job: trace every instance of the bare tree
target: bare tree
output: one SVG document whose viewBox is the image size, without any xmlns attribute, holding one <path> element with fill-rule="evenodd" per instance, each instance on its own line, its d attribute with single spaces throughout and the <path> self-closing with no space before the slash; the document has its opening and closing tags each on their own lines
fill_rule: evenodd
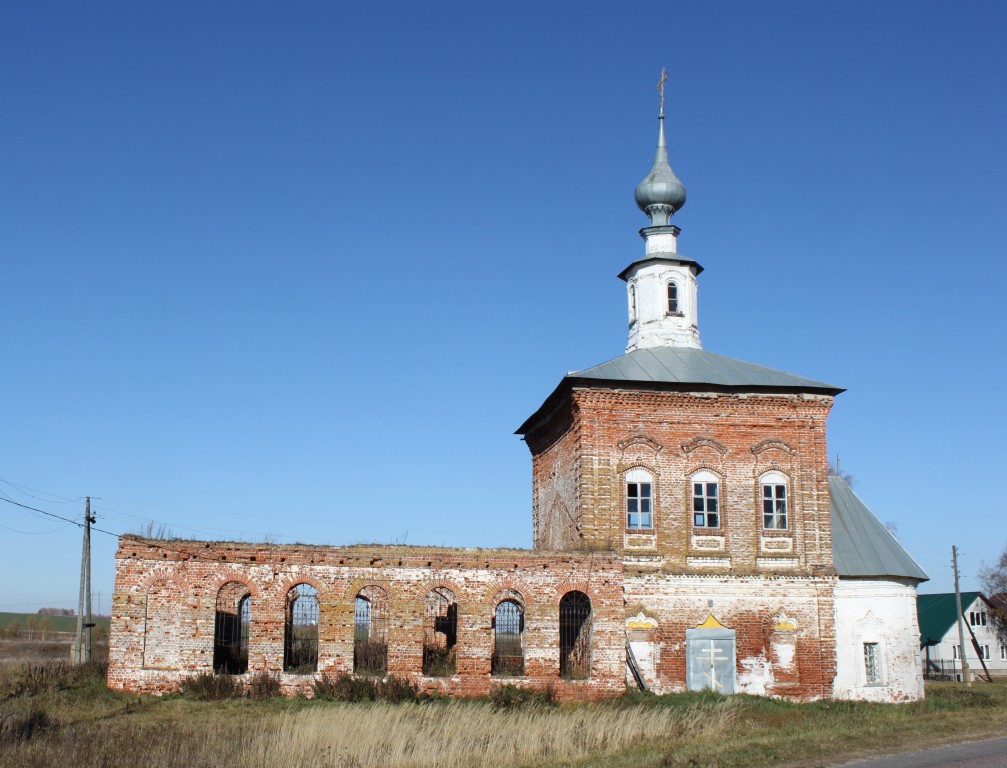
<svg viewBox="0 0 1007 768">
<path fill-rule="evenodd" d="M 979 570 L 979 577 L 983 591 L 994 607 L 994 623 L 1001 642 L 1007 645 L 1007 548 L 1006 546 L 995 565 L 989 565 L 983 562 Z"/>
<path fill-rule="evenodd" d="M 1006 546 L 995 565 L 988 565 L 984 562 L 980 568 L 979 573 L 979 577 L 985 594 L 990 597 L 1007 593 L 1007 548 Z"/>
<path fill-rule="evenodd" d="M 828 472 L 830 476 L 836 476 L 843 480 L 848 485 L 852 486 L 855 482 L 854 476 L 841 468 L 838 455 L 835 460 L 829 462 Z"/>
</svg>

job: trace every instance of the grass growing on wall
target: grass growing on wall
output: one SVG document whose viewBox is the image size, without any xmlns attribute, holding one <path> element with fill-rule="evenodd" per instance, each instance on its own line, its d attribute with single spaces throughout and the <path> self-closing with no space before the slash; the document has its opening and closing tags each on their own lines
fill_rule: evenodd
<svg viewBox="0 0 1007 768">
<path fill-rule="evenodd" d="M 634 768 L 666 766 L 677 768 L 806 765 L 971 737 L 1002 734 L 1007 720 L 1007 684 L 976 684 L 970 691 L 952 683 L 931 685 L 925 702 L 897 705 L 823 701 L 806 705 L 746 696 L 727 698 L 711 694 L 684 694 L 661 697 L 633 694 L 608 703 L 551 705 L 539 697 L 512 696 L 516 703 L 503 707 L 499 701 L 430 699 L 353 703 L 276 698 L 199 701 L 179 696 L 142 697 L 106 690 L 101 665 L 76 669 L 67 665 L 0 664 L 0 764 L 30 768 L 65 764 L 130 768 L 143 764 L 173 768 L 230 765 L 288 768 L 371 768 L 462 768 L 577 765 Z"/>
</svg>

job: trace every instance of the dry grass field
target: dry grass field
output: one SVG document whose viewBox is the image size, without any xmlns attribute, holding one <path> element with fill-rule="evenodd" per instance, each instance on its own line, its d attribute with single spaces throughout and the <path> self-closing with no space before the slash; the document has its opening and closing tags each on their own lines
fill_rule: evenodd
<svg viewBox="0 0 1007 768">
<path fill-rule="evenodd" d="M 818 766 L 861 755 L 1003 733 L 1007 730 L 1007 685 L 976 684 L 969 692 L 949 683 L 929 687 L 927 702 L 899 705 L 826 702 L 799 705 L 770 699 L 691 694 L 660 697 L 633 695 L 610 703 L 553 706 L 539 699 L 483 701 L 434 700 L 349 703 L 317 700 L 268 698 L 256 701 L 241 697 L 206 702 L 183 696 L 137 697 L 106 690 L 101 665 L 78 669 L 58 662 L 0 663 L 0 765 L 13 768 L 68 765 L 106 768 L 236 766 L 291 768 L 438 768 L 597 766 L 634 768 L 665 767 Z"/>
</svg>

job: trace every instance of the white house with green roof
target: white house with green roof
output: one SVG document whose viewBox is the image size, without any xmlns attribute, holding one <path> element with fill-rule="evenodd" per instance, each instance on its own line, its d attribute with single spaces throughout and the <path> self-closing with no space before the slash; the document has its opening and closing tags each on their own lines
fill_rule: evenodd
<svg viewBox="0 0 1007 768">
<path fill-rule="evenodd" d="M 954 593 L 920 594 L 917 600 L 921 652 L 925 671 L 928 677 L 948 677 L 961 680 L 962 659 L 957 620 L 957 601 Z M 983 665 L 992 677 L 1007 677 L 1007 629 L 1003 626 L 988 599 L 980 592 L 961 592 L 962 617 L 965 642 L 965 658 L 970 670 L 970 677 L 974 680 L 985 676 Z"/>
</svg>

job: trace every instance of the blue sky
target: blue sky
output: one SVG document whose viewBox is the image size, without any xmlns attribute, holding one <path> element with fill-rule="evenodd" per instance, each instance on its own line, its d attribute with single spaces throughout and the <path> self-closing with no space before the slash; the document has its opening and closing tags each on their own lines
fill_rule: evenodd
<svg viewBox="0 0 1007 768">
<path fill-rule="evenodd" d="M 1007 544 L 1000 482 L 1005 464 L 1004 331 L 1003 179 L 1007 176 L 1005 5 L 991 2 L 615 4 L 8 3 L 0 7 L 0 251 L 3 266 L 0 489 L 7 498 L 79 519 L 85 495 L 93 495 L 101 529 L 124 533 L 155 519 L 186 536 L 339 543 L 376 541 L 475 546 L 530 546 L 530 458 L 514 431 L 567 372 L 619 356 L 626 343 L 624 287 L 615 275 L 643 251 L 632 190 L 649 168 L 655 143 L 656 75 L 667 65 L 671 164 L 688 189 L 679 250 L 701 261 L 700 327 L 706 349 L 845 386 L 830 419 L 830 451 L 856 479 L 855 489 L 933 577 L 922 591 L 951 589 L 950 545 L 960 545 L 964 588 Z M 80 530 L 3 502 L 0 515 L 0 611 L 76 605 Z M 112 589 L 114 538 L 95 533 L 93 579 L 105 610 Z"/>
</svg>

